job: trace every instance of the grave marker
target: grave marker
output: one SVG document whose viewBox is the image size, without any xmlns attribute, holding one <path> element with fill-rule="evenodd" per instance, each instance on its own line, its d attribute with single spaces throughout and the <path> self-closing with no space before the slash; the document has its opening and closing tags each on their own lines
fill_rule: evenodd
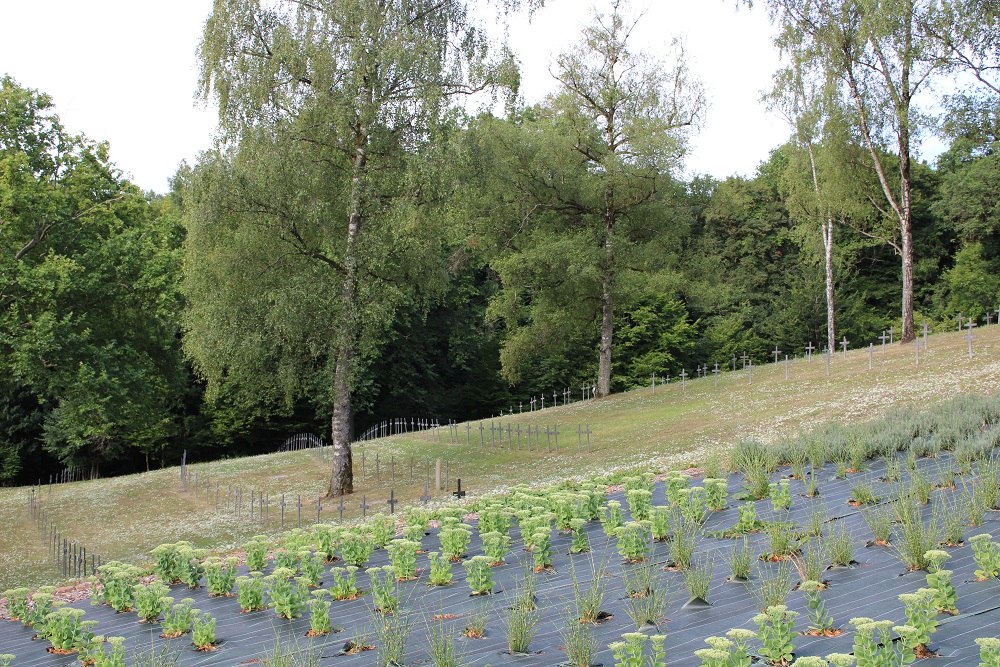
<svg viewBox="0 0 1000 667">
<path fill-rule="evenodd" d="M 422 504 L 426 506 L 431 499 L 429 492 L 428 484 L 425 482 L 423 490 L 423 494 L 418 498 L 421 500 Z"/>
<path fill-rule="evenodd" d="M 846 357 L 847 358 L 846 354 L 849 342 L 846 338 L 846 334 L 840 343 L 843 352 L 843 356 L 846 361 Z"/>
<path fill-rule="evenodd" d="M 928 335 L 929 327 L 927 321 L 924 321 L 923 326 L 923 343 L 925 351 L 929 350 L 928 349 Z"/>
<path fill-rule="evenodd" d="M 776 364 L 782 351 L 777 348 L 777 345 L 772 352 L 772 353 L 774 357 L 774 363 Z"/>
<path fill-rule="evenodd" d="M 714 366 L 713 370 L 714 378 L 715 385 L 717 386 L 718 382 L 719 370 L 719 366 L 718 362 L 714 362 Z"/>
<path fill-rule="evenodd" d="M 873 366 L 873 345 L 871 342 L 869 345 L 869 370 L 872 370 Z"/>
<path fill-rule="evenodd" d="M 972 330 L 977 324 L 971 319 L 967 321 L 966 325 L 968 332 L 964 338 L 968 341 L 968 355 L 971 360 L 973 356 L 972 342 L 975 338 L 972 333 Z"/>
<path fill-rule="evenodd" d="M 390 489 L 390 496 L 387 502 L 390 508 L 390 515 L 394 514 L 394 510 L 396 505 L 399 501 L 395 497 L 394 493 L 394 489 Z"/>
<path fill-rule="evenodd" d="M 366 496 L 363 496 L 362 501 L 359 506 L 362 512 L 362 518 L 366 518 L 367 510 L 372 506 L 367 503 Z"/>
<path fill-rule="evenodd" d="M 681 381 L 682 389 L 686 388 L 685 387 L 685 383 L 687 375 L 686 373 L 686 369 L 682 369 L 680 376 L 681 377 Z"/>
<path fill-rule="evenodd" d="M 466 497 L 466 491 L 461 488 L 461 480 L 459 477 L 457 480 L 457 487 L 456 491 L 452 494 L 455 498 L 460 499 Z"/>
</svg>

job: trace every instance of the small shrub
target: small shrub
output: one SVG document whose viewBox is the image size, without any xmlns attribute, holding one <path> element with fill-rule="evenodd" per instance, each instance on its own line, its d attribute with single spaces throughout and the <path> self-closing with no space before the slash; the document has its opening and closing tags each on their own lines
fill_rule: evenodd
<svg viewBox="0 0 1000 667">
<path fill-rule="evenodd" d="M 551 569 L 553 561 L 551 549 L 551 531 L 547 529 L 535 531 L 532 535 L 532 554 L 535 572 Z"/>
<path fill-rule="evenodd" d="M 449 585 L 453 579 L 453 575 L 451 569 L 451 560 L 435 551 L 428 554 L 430 567 L 429 580 L 430 585 L 437 586 L 442 586 Z"/>
<path fill-rule="evenodd" d="M 247 562 L 248 571 L 263 571 L 267 565 L 267 544 L 265 536 L 260 535 L 255 537 L 245 544 Z"/>
<path fill-rule="evenodd" d="M 332 604 L 330 598 L 330 591 L 323 589 L 319 589 L 311 592 L 311 596 L 308 603 L 310 622 L 310 628 L 308 635 L 312 637 L 328 635 L 332 630 L 330 618 L 330 611 Z"/>
<path fill-rule="evenodd" d="M 980 667 L 1000 667 L 1000 639 L 994 638 L 977 638 L 975 641 L 980 648 Z"/>
<path fill-rule="evenodd" d="M 201 611 L 193 607 L 194 600 L 190 598 L 185 598 L 165 612 L 162 624 L 162 637 L 169 639 L 179 637 L 190 631 L 195 617 Z"/>
<path fill-rule="evenodd" d="M 942 569 L 943 564 L 950 558 L 950 554 L 942 550 L 932 550 L 925 553 L 925 558 L 928 562 L 928 572 L 926 579 L 928 586 L 934 593 L 934 603 L 938 611 L 952 615 L 957 614 L 957 592 L 952 582 L 952 571 Z"/>
<path fill-rule="evenodd" d="M 706 504 L 709 510 L 714 511 L 720 511 L 725 509 L 728 505 L 728 485 L 727 480 L 715 477 L 707 477 L 704 479 L 705 497 Z"/>
<path fill-rule="evenodd" d="M 483 552 L 490 560 L 491 564 L 495 566 L 503 565 L 506 556 L 510 549 L 511 539 L 508 535 L 494 531 L 482 534 Z M 572 522 L 580 522 L 580 527 L 585 523 L 583 519 L 573 519 Z"/>
<path fill-rule="evenodd" d="M 975 562 L 977 567 L 975 574 L 980 581 L 995 578 L 1000 574 L 1000 544 L 992 541 L 992 535 L 984 533 L 975 535 L 970 538 Z"/>
<path fill-rule="evenodd" d="M 617 534 L 617 529 L 624 524 L 624 516 L 622 511 L 620 502 L 612 500 L 608 502 L 603 514 L 600 517 L 603 530 L 608 537 L 613 537 Z"/>
<path fill-rule="evenodd" d="M 115 561 L 111 561 L 98 568 L 98 573 L 96 578 L 98 585 L 92 588 L 92 604 L 107 604 L 118 613 L 132 611 L 134 604 L 134 588 L 139 582 L 141 571 L 135 566 Z"/>
<path fill-rule="evenodd" d="M 204 651 L 213 649 L 216 641 L 216 619 L 206 612 L 205 614 L 195 614 L 193 618 L 192 631 L 192 642 L 197 649 Z"/>
<path fill-rule="evenodd" d="M 802 582 L 799 587 L 806 597 L 810 626 L 810 630 L 818 634 L 824 634 L 830 632 L 833 628 L 833 621 L 832 617 L 826 609 L 825 604 L 821 597 L 820 592 L 826 588 L 821 582 L 811 579 Z"/>
<path fill-rule="evenodd" d="M 783 605 L 773 605 L 766 608 L 762 613 L 755 616 L 753 620 L 758 626 L 758 638 L 762 645 L 758 652 L 768 665 L 782 665 L 790 663 L 793 657 L 795 632 L 794 627 L 794 620 L 799 614 L 789 610 Z"/>
<path fill-rule="evenodd" d="M 236 583 L 237 559 L 233 558 L 224 559 L 213 557 L 206 560 L 204 564 L 207 590 L 211 596 L 217 597 L 230 595 Z"/>
<path fill-rule="evenodd" d="M 415 579 L 417 568 L 417 553 L 421 544 L 407 539 L 395 539 L 388 544 L 387 549 L 394 574 L 398 581 L 406 581 Z"/>
<path fill-rule="evenodd" d="M 174 600 L 166 595 L 170 591 L 166 585 L 158 581 L 154 581 L 147 584 L 137 584 L 134 588 L 135 607 L 140 623 L 148 623 L 155 622 Z"/>
<path fill-rule="evenodd" d="M 353 565 L 349 565 L 345 567 L 337 567 L 331 568 L 331 573 L 333 580 L 330 589 L 331 596 L 337 601 L 345 601 L 357 599 L 362 594 L 357 582 L 357 575 L 359 568 Z"/>
<path fill-rule="evenodd" d="M 349 530 L 344 533 L 340 546 L 341 550 L 341 559 L 346 564 L 355 566 L 360 568 L 367 564 L 376 545 L 370 536 L 362 532 L 355 530 Z"/>
<path fill-rule="evenodd" d="M 282 567 L 276 567 L 272 574 L 264 578 L 269 606 L 273 609 L 278 616 L 287 619 L 299 618 L 303 614 L 308 596 L 308 583 L 303 577 L 296 577 L 293 569 Z"/>
<path fill-rule="evenodd" d="M 439 532 L 439 536 L 441 547 L 441 553 L 454 562 L 461 560 L 466 554 L 471 538 L 471 527 L 465 524 L 457 524 L 449 526 L 443 526 Z"/>
<path fill-rule="evenodd" d="M 633 521 L 641 521 L 648 520 L 650 514 L 652 493 L 646 489 L 632 489 L 625 492 L 626 499 Z"/>
<path fill-rule="evenodd" d="M 477 555 L 463 563 L 467 573 L 467 582 L 471 590 L 473 595 L 484 595 L 489 594 L 492 590 L 494 585 L 490 557 L 481 555 Z"/>
<path fill-rule="evenodd" d="M 936 631 L 937 627 L 935 600 L 934 592 L 926 588 L 920 588 L 916 592 L 900 594 L 899 599 L 904 605 L 904 610 L 907 620 L 907 625 L 915 629 L 912 639 L 913 647 L 926 647 L 930 640 L 931 635 Z"/>
<path fill-rule="evenodd" d="M 580 554 L 590 551 L 590 546 L 587 534 L 584 529 L 586 522 L 583 518 L 576 517 L 570 520 L 571 532 L 571 537 L 570 554 Z"/>
<path fill-rule="evenodd" d="M 639 632 L 623 633 L 621 641 L 613 642 L 608 646 L 612 651 L 616 667 L 641 667 L 646 664 L 652 667 L 666 667 L 665 635 L 658 635 L 648 636 Z M 647 655 L 646 647 L 648 643 L 651 648 L 651 655 Z"/>
<path fill-rule="evenodd" d="M 617 530 L 617 548 L 620 555 L 629 563 L 636 563 L 644 561 L 647 557 L 650 549 L 651 533 L 646 522 L 629 521 Z"/>
<path fill-rule="evenodd" d="M 373 608 L 382 615 L 392 615 L 400 608 L 400 600 L 396 580 L 391 566 L 367 568 L 365 571 L 369 578 L 371 587 Z"/>
<path fill-rule="evenodd" d="M 318 586 L 321 582 L 326 563 L 326 556 L 321 552 L 312 552 L 307 549 L 299 552 L 299 565 L 300 571 L 308 586 L 313 588 Z"/>
<path fill-rule="evenodd" d="M 395 536 L 395 521 L 390 517 L 380 513 L 372 517 L 367 525 L 368 531 L 372 541 L 376 549 L 384 548 Z"/>
<path fill-rule="evenodd" d="M 237 578 L 238 601 L 240 608 L 244 612 L 262 611 L 265 607 L 264 600 L 264 582 L 261 573 L 255 571 L 246 576 L 241 576 Z"/>
</svg>

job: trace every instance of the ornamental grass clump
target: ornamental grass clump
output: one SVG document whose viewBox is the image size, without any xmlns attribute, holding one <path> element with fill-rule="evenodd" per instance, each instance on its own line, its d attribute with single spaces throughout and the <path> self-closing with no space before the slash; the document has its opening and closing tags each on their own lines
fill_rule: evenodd
<svg viewBox="0 0 1000 667">
<path fill-rule="evenodd" d="M 612 500 L 607 503 L 604 511 L 600 516 L 600 521 L 605 534 L 609 537 L 614 537 L 619 529 L 624 523 L 624 515 L 619 501 Z"/>
<path fill-rule="evenodd" d="M 324 636 L 332 632 L 332 627 L 330 619 L 330 611 L 332 604 L 329 591 L 324 589 L 312 590 L 311 595 L 308 602 L 310 626 L 307 636 L 312 637 Z"/>
<path fill-rule="evenodd" d="M 569 613 L 560 629 L 560 635 L 566 655 L 566 660 L 564 664 L 568 667 L 590 667 L 598 648 L 598 644 L 592 624 L 580 622 L 574 614 Z"/>
<path fill-rule="evenodd" d="M 958 613 L 957 604 L 957 592 L 952 582 L 953 571 L 942 569 L 943 564 L 950 558 L 950 554 L 942 550 L 930 550 L 925 554 L 925 558 L 928 562 L 928 573 L 926 577 L 927 586 L 934 592 L 934 603 L 939 612 L 954 615 Z"/>
<path fill-rule="evenodd" d="M 161 615 L 169 606 L 173 602 L 173 598 L 168 596 L 169 587 L 158 581 L 154 581 L 147 584 L 137 584 L 133 590 L 136 611 L 140 623 L 149 623 L 157 621 Z"/>
<path fill-rule="evenodd" d="M 974 558 L 977 568 L 975 572 L 978 581 L 984 581 L 997 577 L 1000 573 L 1000 544 L 993 542 L 991 534 L 983 533 L 971 537 L 970 542 L 972 547 Z"/>
<path fill-rule="evenodd" d="M 492 570 L 492 562 L 490 557 L 482 555 L 477 555 L 463 562 L 467 575 L 467 582 L 472 592 L 471 595 L 487 595 L 492 592 L 494 585 Z"/>
<path fill-rule="evenodd" d="M 648 522 L 629 521 L 619 528 L 616 533 L 617 541 L 617 550 L 627 563 L 639 563 L 645 560 L 649 554 L 651 537 Z"/>
<path fill-rule="evenodd" d="M 787 609 L 786 605 L 775 605 L 767 607 L 764 611 L 753 618 L 753 622 L 758 625 L 757 637 L 761 644 L 759 653 L 766 663 L 770 665 L 784 665 L 790 663 L 793 657 L 795 632 L 794 627 L 798 613 Z"/>
<path fill-rule="evenodd" d="M 688 569 L 684 570 L 684 577 L 690 600 L 694 601 L 709 602 L 708 594 L 714 570 L 714 561 L 708 557 L 702 557 L 693 563 Z"/>
<path fill-rule="evenodd" d="M 400 599 L 397 584 L 391 566 L 367 568 L 365 571 L 369 578 L 371 587 L 373 608 L 383 615 L 393 615 L 400 607 Z"/>
<path fill-rule="evenodd" d="M 823 549 L 833 566 L 847 567 L 853 563 L 854 542 L 846 527 L 838 524 L 831 528 L 822 539 Z"/>
<path fill-rule="evenodd" d="M 934 549 L 938 546 L 941 534 L 938 517 L 934 512 L 925 524 L 922 518 L 920 509 L 914 501 L 904 495 L 894 505 L 894 511 L 898 528 L 896 540 L 893 544 L 893 549 L 896 555 L 909 571 L 924 570 L 928 565 L 923 555 L 928 551 Z"/>
<path fill-rule="evenodd" d="M 333 580 L 330 586 L 330 593 L 334 600 L 339 601 L 347 601 L 359 598 L 362 594 L 357 582 L 357 575 L 359 568 L 353 565 L 349 565 L 345 567 L 335 567 L 330 570 Z"/>
<path fill-rule="evenodd" d="M 378 615 L 374 618 L 376 646 L 376 657 L 375 664 L 379 667 L 397 667 L 405 664 L 404 658 L 406 643 L 412 628 L 413 623 L 411 615 L 407 613 L 398 613 L 391 615 Z"/>
<path fill-rule="evenodd" d="M 872 534 L 874 544 L 881 546 L 887 546 L 890 540 L 892 527 L 892 516 L 888 508 L 881 506 L 865 509 L 862 514 L 864 520 Z"/>
<path fill-rule="evenodd" d="M 210 651 L 215 650 L 216 636 L 216 619 L 207 613 L 202 614 L 195 614 L 193 618 L 192 629 L 192 642 L 198 651 Z"/>
<path fill-rule="evenodd" d="M 866 482 L 862 482 L 853 486 L 851 490 L 850 499 L 852 504 L 857 505 L 874 505 L 878 503 L 879 499 L 871 485 Z"/>
<path fill-rule="evenodd" d="M 210 596 L 217 597 L 230 596 L 235 585 L 238 560 L 232 557 L 224 559 L 216 557 L 209 557 L 204 563 L 206 587 Z"/>
<path fill-rule="evenodd" d="M 683 570 L 689 568 L 701 536 L 701 526 L 689 523 L 680 515 L 676 515 L 671 519 L 674 526 L 673 536 L 669 544 L 669 562 L 672 567 Z"/>
<path fill-rule="evenodd" d="M 748 540 L 745 537 L 734 545 L 729 557 L 730 577 L 731 581 L 744 581 L 749 579 L 751 573 L 752 559 Z"/>
<path fill-rule="evenodd" d="M 798 552 L 793 533 L 789 528 L 789 524 L 785 521 L 776 521 L 767 523 L 766 530 L 769 541 L 769 552 L 762 557 L 771 560 L 783 560 Z"/>
<path fill-rule="evenodd" d="M 732 451 L 731 460 L 735 468 L 744 474 L 744 492 L 747 497 L 754 500 L 759 500 L 767 497 L 770 489 L 769 475 L 773 470 L 776 463 L 772 452 L 763 444 L 751 441 L 741 441 Z"/>
<path fill-rule="evenodd" d="M 430 569 L 428 580 L 429 584 L 433 586 L 442 586 L 449 585 L 453 579 L 453 574 L 451 568 L 451 560 L 438 552 L 430 552 L 428 555 Z"/>
<path fill-rule="evenodd" d="M 417 554 L 421 545 L 417 542 L 406 539 L 394 539 L 386 546 L 392 568 L 397 581 L 409 581 L 417 578 Z"/>
<path fill-rule="evenodd" d="M 912 627 L 915 631 L 912 635 L 912 646 L 918 650 L 925 649 L 929 643 L 932 634 L 936 631 L 938 624 L 936 619 L 937 613 L 934 590 L 926 588 L 920 588 L 916 592 L 900 594 L 899 599 L 903 604 L 907 621 L 906 625 Z"/>
<path fill-rule="evenodd" d="M 268 604 L 280 618 L 291 619 L 301 617 L 305 608 L 308 597 L 308 583 L 304 577 L 297 577 L 293 569 L 282 567 L 276 567 L 272 574 L 265 577 Z"/>
<path fill-rule="evenodd" d="M 192 626 L 195 616 L 201 612 L 193 607 L 194 601 L 192 598 L 184 598 L 180 602 L 175 604 L 169 609 L 165 611 L 162 623 L 162 630 L 161 637 L 167 639 L 171 639 L 179 637 L 189 632 Z"/>
<path fill-rule="evenodd" d="M 593 577 L 589 587 L 585 591 L 577 574 L 576 568 L 571 561 L 570 566 L 570 572 L 576 612 L 575 619 L 579 624 L 593 624 L 610 617 L 603 613 L 601 608 L 605 602 L 607 583 L 607 577 L 603 565 L 598 565 L 591 558 L 591 566 Z"/>
<path fill-rule="evenodd" d="M 758 563 L 757 572 L 755 578 L 756 583 L 751 590 L 752 594 L 759 604 L 759 608 L 763 610 L 770 606 L 785 605 L 791 586 L 791 567 L 788 561 L 780 561 L 772 565 L 768 565 L 764 562 Z"/>
<path fill-rule="evenodd" d="M 244 613 L 259 611 L 265 609 L 264 596 L 264 582 L 262 572 L 253 571 L 245 576 L 239 576 L 236 581 L 237 587 L 237 596 L 240 609 Z"/>
<path fill-rule="evenodd" d="M 656 625 L 664 616 L 669 599 L 669 582 L 659 569 L 653 566 L 641 565 L 625 570 L 624 575 L 624 583 L 627 597 L 626 602 L 626 612 L 635 625 L 636 629 L 640 630 L 649 625 Z"/>
<path fill-rule="evenodd" d="M 802 582 L 798 588 L 805 594 L 807 604 L 810 633 L 817 635 L 831 635 L 834 630 L 833 618 L 825 607 L 825 603 L 820 594 L 827 587 L 819 581 L 809 579 Z"/>
</svg>

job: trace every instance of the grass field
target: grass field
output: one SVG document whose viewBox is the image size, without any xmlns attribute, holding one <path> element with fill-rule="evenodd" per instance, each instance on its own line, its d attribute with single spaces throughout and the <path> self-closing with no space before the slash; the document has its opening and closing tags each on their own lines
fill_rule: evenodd
<svg viewBox="0 0 1000 667">
<path fill-rule="evenodd" d="M 824 358 L 790 361 L 788 381 L 782 363 L 754 368 L 752 385 L 746 370 L 687 382 L 684 388 L 676 383 L 652 391 L 649 387 L 595 401 L 581 402 L 508 418 L 514 424 L 560 427 L 559 451 L 491 450 L 465 444 L 466 428 L 459 426 L 459 444 L 426 432 L 368 442 L 355 450 L 356 493 L 345 501 L 345 517 L 357 517 L 362 496 L 382 510 L 391 488 L 403 502 L 413 502 L 422 492 L 429 460 L 446 460 L 452 484 L 458 476 L 473 495 L 494 491 L 519 482 L 537 483 L 643 465 L 672 469 L 698 463 L 711 451 L 723 452 L 740 438 L 771 442 L 831 421 L 849 423 L 874 419 L 895 405 L 927 406 L 962 393 L 994 393 L 1000 385 L 1000 325 L 976 330 L 975 357 L 969 360 L 966 342 L 958 332 L 931 336 L 929 351 L 922 351 L 917 366 L 913 345 L 876 346 L 872 371 L 867 348 L 833 356 L 828 377 Z M 292 496 L 302 496 L 304 520 L 316 520 L 315 499 L 324 492 L 329 472 L 323 453 L 311 450 L 189 465 L 189 472 L 208 482 L 210 491 L 183 490 L 177 468 L 97 481 L 57 485 L 42 488 L 43 511 L 64 534 L 105 557 L 141 562 L 155 545 L 185 539 L 214 550 L 232 549 L 250 535 L 277 531 L 277 497 L 287 496 L 286 527 L 298 521 Z M 47 552 L 47 536 L 29 516 L 29 488 L 0 489 L 0 520 L 6 528 L 0 535 L 0 590 L 15 584 L 33 586 L 61 579 Z M 270 524 L 266 529 L 242 516 L 216 508 L 215 485 L 224 497 L 226 488 L 237 485 L 270 493 Z M 577 451 L 576 425 L 590 424 L 593 449 Z M 397 461 L 397 480 L 389 482 L 386 461 Z M 325 503 L 324 521 L 338 516 L 333 502 Z M 372 465 L 377 454 L 381 463 L 381 481 L 375 478 Z M 408 465 L 411 458 L 417 463 L 412 481 Z M 361 475 L 361 450 L 366 458 L 365 475 Z"/>
</svg>

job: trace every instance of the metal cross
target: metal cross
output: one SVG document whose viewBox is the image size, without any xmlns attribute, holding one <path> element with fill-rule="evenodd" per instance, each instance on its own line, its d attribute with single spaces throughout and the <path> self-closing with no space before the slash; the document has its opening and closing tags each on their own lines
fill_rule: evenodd
<svg viewBox="0 0 1000 667">
<path fill-rule="evenodd" d="M 846 336 L 845 335 L 840 343 L 840 344 L 842 348 L 844 357 L 846 360 L 846 355 L 847 349 L 849 342 L 846 338 Z"/>
<path fill-rule="evenodd" d="M 680 373 L 682 388 L 683 388 L 685 383 L 686 377 L 687 379 L 686 369 L 682 369 L 681 374 Z"/>
<path fill-rule="evenodd" d="M 746 369 L 747 365 L 748 356 L 745 350 L 742 354 L 742 358 L 743 368 Z"/>
<path fill-rule="evenodd" d="M 394 493 L 394 489 L 390 489 L 390 496 L 387 502 L 390 508 L 390 514 L 394 514 L 394 510 L 396 505 L 399 501 L 395 498 Z"/>
<path fill-rule="evenodd" d="M 882 352 L 884 356 L 886 342 L 889 338 L 889 337 L 884 329 L 879 339 L 881 340 L 882 348 Z"/>
<path fill-rule="evenodd" d="M 923 324 L 923 343 L 925 351 L 928 349 L 928 339 L 929 327 L 926 321 Z"/>
<path fill-rule="evenodd" d="M 366 496 L 363 496 L 362 501 L 359 506 L 362 511 L 363 518 L 366 517 L 367 511 L 371 506 L 366 500 Z"/>
<path fill-rule="evenodd" d="M 719 371 L 719 366 L 718 362 L 714 362 L 713 374 L 714 374 L 715 379 L 715 383 L 717 386 Z"/>
<path fill-rule="evenodd" d="M 968 328 L 968 332 L 964 338 L 968 341 L 968 354 L 970 359 L 973 357 L 972 342 L 975 338 L 972 333 L 972 329 L 976 326 L 976 322 L 970 319 L 966 322 L 965 326 Z"/>
<path fill-rule="evenodd" d="M 780 355 L 782 351 L 776 347 L 772 352 L 774 356 L 774 363 L 776 364 Z"/>
<path fill-rule="evenodd" d="M 873 345 L 871 342 L 869 345 L 869 369 L 870 371 L 873 367 Z"/>
<path fill-rule="evenodd" d="M 456 481 L 457 485 L 456 491 L 451 494 L 456 498 L 460 499 L 466 497 L 466 491 L 461 488 L 461 479 L 459 477 Z"/>
<path fill-rule="evenodd" d="M 804 347 L 807 354 L 807 361 L 811 361 L 811 354 L 816 348 L 810 341 L 808 345 Z"/>
</svg>

